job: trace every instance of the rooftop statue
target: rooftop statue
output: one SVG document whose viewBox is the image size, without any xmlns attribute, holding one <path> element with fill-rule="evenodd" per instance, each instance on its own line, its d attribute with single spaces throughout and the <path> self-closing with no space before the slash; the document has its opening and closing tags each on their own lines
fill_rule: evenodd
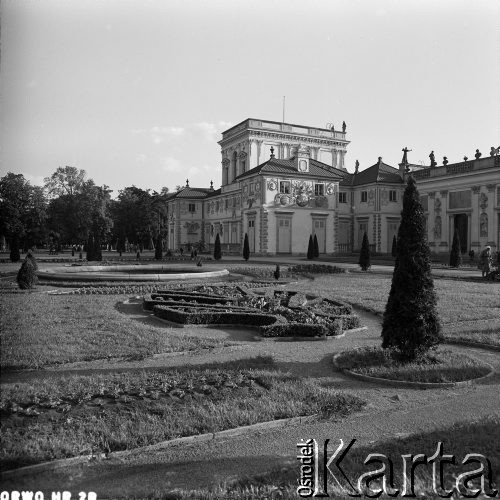
<svg viewBox="0 0 500 500">
<path fill-rule="evenodd" d="M 436 163 L 435 158 L 434 151 L 431 151 L 430 155 L 429 153 L 430 162 L 431 162 L 430 166 L 432 167 L 436 167 L 437 165 L 437 161 Z"/>
</svg>

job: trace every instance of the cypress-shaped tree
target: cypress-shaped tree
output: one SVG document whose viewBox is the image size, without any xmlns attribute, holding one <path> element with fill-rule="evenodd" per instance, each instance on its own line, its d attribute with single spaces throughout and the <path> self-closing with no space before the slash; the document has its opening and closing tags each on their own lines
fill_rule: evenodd
<svg viewBox="0 0 500 500">
<path fill-rule="evenodd" d="M 26 256 L 26 259 L 30 261 L 35 271 L 35 273 L 38 269 L 38 265 L 35 257 L 32 250 L 30 249 L 29 249 Z"/>
<path fill-rule="evenodd" d="M 159 233 L 156 240 L 155 251 L 155 259 L 157 260 L 161 260 L 163 256 L 163 246 L 162 237 L 160 233 Z"/>
<path fill-rule="evenodd" d="M 313 255 L 315 258 L 319 257 L 319 246 L 317 236 L 318 235 L 314 234 L 313 245 Z"/>
<path fill-rule="evenodd" d="M 360 252 L 359 260 L 358 262 L 362 270 L 364 271 L 368 270 L 371 266 L 370 258 L 370 254 L 369 241 L 366 232 L 365 232 L 363 237 L 362 244 Z"/>
<path fill-rule="evenodd" d="M 396 235 L 394 235 L 393 238 L 391 252 L 392 257 L 395 258 L 397 254 L 397 242 Z"/>
<path fill-rule="evenodd" d="M 20 258 L 19 240 L 16 236 L 11 239 L 10 246 L 10 255 L 9 255 L 11 262 L 19 262 L 21 257 Z"/>
<path fill-rule="evenodd" d="M 37 282 L 37 277 L 35 269 L 30 258 L 26 258 L 23 262 L 19 270 L 17 275 L 16 280 L 20 289 L 32 289 Z"/>
<path fill-rule="evenodd" d="M 450 254 L 449 263 L 450 267 L 458 268 L 461 264 L 461 257 L 460 240 L 458 231 L 455 229 L 452 245 L 452 248 Z"/>
<path fill-rule="evenodd" d="M 313 239 L 312 235 L 310 235 L 308 245 L 307 254 L 307 258 L 308 260 L 312 260 L 314 256 L 314 246 Z"/>
<path fill-rule="evenodd" d="M 95 250 L 94 239 L 92 234 L 89 234 L 89 236 L 86 245 L 86 258 L 88 262 L 96 260 L 95 257 Z"/>
<path fill-rule="evenodd" d="M 247 233 L 245 233 L 243 248 L 243 258 L 247 261 L 249 260 L 250 254 L 249 242 Z"/>
<path fill-rule="evenodd" d="M 217 233 L 214 246 L 214 259 L 216 260 L 220 260 L 222 256 L 221 246 L 219 233 Z"/>
<path fill-rule="evenodd" d="M 382 331 L 382 348 L 395 348 L 403 360 L 411 360 L 433 347 L 437 346 L 442 340 L 440 324 L 436 308 L 436 296 L 431 274 L 430 259 L 430 251 L 425 236 L 425 218 L 415 180 L 410 175 L 403 197 L 403 207 L 397 240 L 397 254 L 390 292 L 384 315 Z"/>
</svg>

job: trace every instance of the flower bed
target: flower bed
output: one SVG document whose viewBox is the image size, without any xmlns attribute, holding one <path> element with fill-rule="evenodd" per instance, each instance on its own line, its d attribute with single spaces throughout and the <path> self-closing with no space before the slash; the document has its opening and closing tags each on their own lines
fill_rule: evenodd
<svg viewBox="0 0 500 500">
<path fill-rule="evenodd" d="M 199 308 L 191 306 L 174 307 L 159 305 L 155 305 L 153 310 L 156 317 L 170 321 L 183 324 L 196 324 L 200 325 L 207 324 L 227 324 L 256 326 L 267 325 L 276 322 L 276 318 L 273 314 L 257 313 L 251 309 L 247 309 L 248 312 L 242 310 L 234 311 L 221 310 L 213 308 Z"/>
<path fill-rule="evenodd" d="M 194 304 L 186 301 L 164 300 L 159 299 L 149 300 L 145 298 L 149 296 L 144 296 L 143 303 L 143 309 L 146 311 L 154 311 L 154 306 L 165 306 L 173 308 L 182 307 L 182 308 L 205 309 L 210 309 L 226 311 L 255 311 L 244 306 L 238 306 L 231 304 L 208 304 L 198 303 Z"/>
</svg>

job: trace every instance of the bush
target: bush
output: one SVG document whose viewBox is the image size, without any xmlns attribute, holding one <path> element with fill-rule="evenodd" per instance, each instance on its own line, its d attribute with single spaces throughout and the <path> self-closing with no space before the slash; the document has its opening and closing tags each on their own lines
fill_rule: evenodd
<svg viewBox="0 0 500 500">
<path fill-rule="evenodd" d="M 403 207 L 401 221 L 398 232 L 397 245 L 397 253 L 390 292 L 384 315 L 382 331 L 382 348 L 387 349 L 396 348 L 401 354 L 402 358 L 409 360 L 415 359 L 418 355 L 439 344 L 442 340 L 441 330 L 436 309 L 436 296 L 431 275 L 430 258 L 430 251 L 426 240 L 424 211 L 420 199 L 415 180 L 410 175 L 403 197 Z"/>
<path fill-rule="evenodd" d="M 21 257 L 20 254 L 19 246 L 19 242 L 17 238 L 13 238 L 11 241 L 10 248 L 10 255 L 9 255 L 11 262 L 19 262 Z"/>
<path fill-rule="evenodd" d="M 452 250 L 451 248 L 449 263 L 450 267 L 458 268 L 461 264 L 461 255 L 460 242 L 459 235 L 457 230 L 455 230 L 452 245 Z"/>
<path fill-rule="evenodd" d="M 183 324 L 228 324 L 254 326 L 268 325 L 274 323 L 276 319 L 275 315 L 261 313 L 236 311 L 235 312 L 227 311 L 222 311 L 215 308 L 199 308 L 186 306 L 178 308 L 160 305 L 156 305 L 153 310 L 155 315 L 160 318 Z"/>
<path fill-rule="evenodd" d="M 328 326 L 322 324 L 300 323 L 296 322 L 282 323 L 277 323 L 260 327 L 260 332 L 263 337 L 317 337 L 336 336 L 342 334 L 342 321 L 337 319 L 330 322 Z"/>
<path fill-rule="evenodd" d="M 314 244 L 312 235 L 310 235 L 308 244 L 307 257 L 308 260 L 312 260 L 314 256 Z"/>
<path fill-rule="evenodd" d="M 314 234 L 313 245 L 313 255 L 315 258 L 319 257 L 319 246 L 317 236 L 318 235 Z"/>
<path fill-rule="evenodd" d="M 349 314 L 351 315 L 339 315 L 334 318 L 342 320 L 342 329 L 345 330 L 350 330 L 355 328 L 359 328 L 361 325 L 360 320 L 358 316 L 354 314 Z"/>
<path fill-rule="evenodd" d="M 245 233 L 243 249 L 243 257 L 247 262 L 249 259 L 250 253 L 249 244 L 248 235 L 249 234 Z"/>
<path fill-rule="evenodd" d="M 362 270 L 364 271 L 368 270 L 371 266 L 370 259 L 370 254 L 369 241 L 366 233 L 365 231 L 363 238 L 362 243 L 359 260 L 359 264 Z"/>
<path fill-rule="evenodd" d="M 320 324 L 298 323 L 278 323 L 273 325 L 261 326 L 259 330 L 261 335 L 264 337 L 325 337 L 328 332 L 326 326 Z"/>
<path fill-rule="evenodd" d="M 162 239 L 161 234 L 159 234 L 157 238 L 156 244 L 155 247 L 155 259 L 157 260 L 161 260 L 163 256 Z"/>
<path fill-rule="evenodd" d="M 289 267 L 289 272 L 299 274 L 303 273 L 306 274 L 313 274 L 317 273 L 322 274 L 330 274 L 345 273 L 346 269 L 328 265 L 326 264 L 300 264 Z"/>
<path fill-rule="evenodd" d="M 37 282 L 37 277 L 35 269 L 30 259 L 26 258 L 22 264 L 16 278 L 19 288 L 24 290 L 33 288 Z"/>
<path fill-rule="evenodd" d="M 219 233 L 217 233 L 214 246 L 214 259 L 216 260 L 220 260 L 222 256 L 221 246 Z"/>
</svg>

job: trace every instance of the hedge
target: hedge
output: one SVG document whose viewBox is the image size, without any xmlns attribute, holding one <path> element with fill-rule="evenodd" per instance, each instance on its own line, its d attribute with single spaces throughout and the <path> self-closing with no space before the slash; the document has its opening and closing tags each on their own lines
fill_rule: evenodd
<svg viewBox="0 0 500 500">
<path fill-rule="evenodd" d="M 339 319 L 342 320 L 342 329 L 344 330 L 348 330 L 361 327 L 360 326 L 360 318 L 356 315 L 353 314 L 349 315 L 340 315 L 335 317 L 335 319 Z"/>
<path fill-rule="evenodd" d="M 175 308 L 183 307 L 182 308 L 204 309 L 225 310 L 229 308 L 233 311 L 253 312 L 255 309 L 242 306 L 215 304 L 202 304 L 198 303 L 194 304 L 191 302 L 171 300 L 168 301 L 160 299 L 152 299 L 150 293 L 143 296 L 143 309 L 147 311 L 153 311 L 155 305 L 160 305 Z"/>
<path fill-rule="evenodd" d="M 342 322 L 339 320 L 334 320 L 328 327 L 320 324 L 298 323 L 278 323 L 267 326 L 260 326 L 260 332 L 263 337 L 286 337 L 291 336 L 314 337 L 336 336 L 342 334 Z"/>
<path fill-rule="evenodd" d="M 200 325 L 219 324 L 227 324 L 257 326 L 268 325 L 273 323 L 277 320 L 274 315 L 251 312 L 245 312 L 239 311 L 233 312 L 223 311 L 212 308 L 207 308 L 202 311 L 187 307 L 177 308 L 161 305 L 155 305 L 153 310 L 156 317 L 183 324 L 196 324 Z M 184 309 L 192 309 L 187 311 Z"/>
<path fill-rule="evenodd" d="M 323 274 L 334 274 L 345 273 L 346 269 L 335 266 L 316 264 L 302 264 L 289 267 L 289 272 L 296 273 L 309 273 L 314 274 L 318 273 Z"/>
<path fill-rule="evenodd" d="M 207 295 L 190 294 L 173 292 L 175 293 L 166 293 L 160 294 L 155 292 L 150 295 L 153 300 L 157 299 L 161 299 L 165 300 L 170 299 L 177 301 L 182 301 L 193 302 L 201 304 L 233 304 L 237 302 L 237 298 L 235 297 Z"/>
</svg>

